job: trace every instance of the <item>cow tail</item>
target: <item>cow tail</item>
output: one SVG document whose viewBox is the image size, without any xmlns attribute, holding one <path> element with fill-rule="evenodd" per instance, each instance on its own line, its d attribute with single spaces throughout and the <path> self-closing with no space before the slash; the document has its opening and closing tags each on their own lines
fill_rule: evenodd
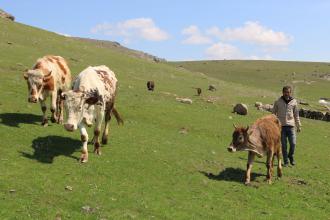
<svg viewBox="0 0 330 220">
<path fill-rule="evenodd" d="M 121 117 L 115 107 L 113 107 L 111 113 L 112 114 L 114 115 L 117 121 L 118 125 L 122 124 L 123 126 L 124 122 L 123 119 Z"/>
<path fill-rule="evenodd" d="M 275 120 L 277 121 L 275 121 L 276 123 L 276 124 L 281 131 L 281 129 L 282 128 L 280 120 L 279 120 L 277 116 Z"/>
</svg>

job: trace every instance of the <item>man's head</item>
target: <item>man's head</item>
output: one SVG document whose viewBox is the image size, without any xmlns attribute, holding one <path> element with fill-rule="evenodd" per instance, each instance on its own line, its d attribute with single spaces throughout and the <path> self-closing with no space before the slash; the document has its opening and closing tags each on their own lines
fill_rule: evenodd
<svg viewBox="0 0 330 220">
<path fill-rule="evenodd" d="M 291 86 L 284 86 L 282 90 L 283 96 L 286 100 L 290 100 L 288 99 L 290 98 L 292 93 L 292 89 Z"/>
</svg>

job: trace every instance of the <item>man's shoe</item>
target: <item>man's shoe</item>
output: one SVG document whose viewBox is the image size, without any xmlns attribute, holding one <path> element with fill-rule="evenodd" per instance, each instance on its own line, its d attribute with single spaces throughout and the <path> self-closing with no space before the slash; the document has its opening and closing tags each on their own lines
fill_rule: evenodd
<svg viewBox="0 0 330 220">
<path fill-rule="evenodd" d="M 292 156 L 290 159 L 289 157 L 290 163 L 292 166 L 295 166 L 296 164 L 294 160 Z"/>
<path fill-rule="evenodd" d="M 283 164 L 283 167 L 288 167 L 289 165 L 289 163 L 287 162 Z"/>
</svg>

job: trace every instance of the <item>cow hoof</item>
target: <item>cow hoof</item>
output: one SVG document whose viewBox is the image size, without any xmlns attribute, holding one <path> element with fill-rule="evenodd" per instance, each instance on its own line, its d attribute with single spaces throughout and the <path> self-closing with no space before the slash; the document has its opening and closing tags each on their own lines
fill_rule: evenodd
<svg viewBox="0 0 330 220">
<path fill-rule="evenodd" d="M 81 157 L 79 161 L 80 163 L 84 163 L 88 162 L 88 159 L 84 157 Z"/>
<path fill-rule="evenodd" d="M 100 150 L 98 149 L 94 149 L 94 153 L 99 156 L 102 154 Z"/>
<path fill-rule="evenodd" d="M 250 184 L 250 181 L 245 181 L 244 185 L 245 184 L 247 186 L 251 185 Z"/>
<path fill-rule="evenodd" d="M 42 123 L 43 128 L 44 127 L 47 127 L 48 125 L 47 121 L 46 123 Z"/>
<path fill-rule="evenodd" d="M 108 139 L 106 138 L 102 138 L 102 144 L 106 145 L 108 143 Z"/>
<path fill-rule="evenodd" d="M 52 123 L 56 123 L 57 122 L 56 118 L 52 117 L 51 116 L 51 121 Z"/>
<path fill-rule="evenodd" d="M 270 186 L 272 184 L 272 180 L 268 179 L 266 179 L 266 181 Z"/>
<path fill-rule="evenodd" d="M 57 123 L 62 125 L 63 123 L 63 119 L 60 120 L 59 119 Z"/>
</svg>

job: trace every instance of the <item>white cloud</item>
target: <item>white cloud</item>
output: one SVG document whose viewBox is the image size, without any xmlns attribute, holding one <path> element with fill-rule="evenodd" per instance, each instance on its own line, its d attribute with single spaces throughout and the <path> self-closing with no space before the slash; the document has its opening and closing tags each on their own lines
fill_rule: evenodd
<svg viewBox="0 0 330 220">
<path fill-rule="evenodd" d="M 131 19 L 113 24 L 109 23 L 105 23 L 99 24 L 92 28 L 91 32 L 95 34 L 99 34 L 98 33 L 111 36 L 120 36 L 125 38 L 124 41 L 129 42 L 138 38 L 151 41 L 163 41 L 169 39 L 169 34 L 165 31 L 156 26 L 153 20 L 149 18 L 137 18 L 135 19 Z"/>
<path fill-rule="evenodd" d="M 247 55 L 245 54 L 238 48 L 233 45 L 220 42 L 217 43 L 212 45 L 205 50 L 205 55 L 207 59 L 219 60 L 226 59 L 234 59 L 255 60 L 271 60 L 273 59 L 271 55 L 267 54 L 261 55 Z"/>
<path fill-rule="evenodd" d="M 206 30 L 206 34 L 212 36 L 214 36 L 220 38 L 222 37 L 222 34 L 219 28 L 215 26 L 213 27 L 212 27 Z"/>
<path fill-rule="evenodd" d="M 242 27 L 232 28 L 226 28 L 222 31 L 217 27 L 213 27 L 207 30 L 207 34 L 220 38 L 223 41 L 240 41 L 245 42 L 252 43 L 264 46 L 288 46 L 292 42 L 293 38 L 292 36 L 288 35 L 283 32 L 277 32 L 267 27 L 263 26 L 258 22 L 254 22 L 248 21 Z"/>
<path fill-rule="evenodd" d="M 236 47 L 232 45 L 219 42 L 219 43 L 214 44 L 209 47 L 205 50 L 205 55 L 206 55 L 208 59 L 242 59 L 243 57 L 239 49 Z"/>
<path fill-rule="evenodd" d="M 202 35 L 198 27 L 194 25 L 192 25 L 182 30 L 182 34 L 184 35 L 188 35 L 188 36 L 184 41 L 183 39 L 182 43 L 187 44 L 196 44 L 194 45 L 207 44 L 212 43 L 212 41 L 209 37 Z"/>
</svg>

